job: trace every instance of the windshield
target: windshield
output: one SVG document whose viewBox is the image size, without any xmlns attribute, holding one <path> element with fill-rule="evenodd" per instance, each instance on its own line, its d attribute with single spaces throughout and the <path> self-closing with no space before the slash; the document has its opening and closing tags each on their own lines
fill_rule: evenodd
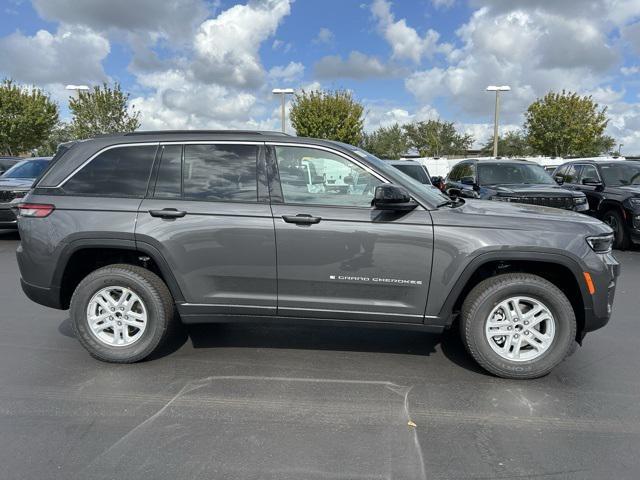
<svg viewBox="0 0 640 480">
<path fill-rule="evenodd" d="M 615 186 L 638 185 L 640 184 L 640 164 L 628 163 L 622 163 L 618 164 L 605 164 L 600 166 L 604 181 L 607 186 Z"/>
<path fill-rule="evenodd" d="M 431 184 L 430 180 L 424 168 L 420 165 L 406 165 L 394 164 L 393 166 L 400 171 L 405 174 L 417 180 L 423 184 Z"/>
<path fill-rule="evenodd" d="M 556 184 L 551 176 L 540 165 L 526 164 L 506 163 L 504 164 L 494 164 L 478 165 L 479 179 L 479 184 L 484 185 L 517 184 Z"/>
<path fill-rule="evenodd" d="M 438 205 L 446 201 L 450 201 L 450 198 L 445 195 L 437 188 L 429 184 L 423 184 L 411 177 L 400 172 L 388 163 L 369 153 L 364 150 L 342 142 L 334 142 L 354 153 L 356 155 L 365 159 L 379 170 L 384 173 L 388 174 L 392 178 L 399 175 L 403 176 L 403 182 L 420 191 L 426 196 L 433 205 Z"/>
<path fill-rule="evenodd" d="M 18 178 L 35 179 L 42 173 L 48 164 L 48 160 L 26 160 L 15 165 L 6 171 L 2 176 L 2 178 Z"/>
</svg>

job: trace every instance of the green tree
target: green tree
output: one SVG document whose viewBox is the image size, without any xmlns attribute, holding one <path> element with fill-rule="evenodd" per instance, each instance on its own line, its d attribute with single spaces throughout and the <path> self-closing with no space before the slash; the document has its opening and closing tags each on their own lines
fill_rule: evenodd
<svg viewBox="0 0 640 480">
<path fill-rule="evenodd" d="M 535 155 L 535 153 L 531 146 L 529 145 L 527 137 L 521 130 L 507 132 L 505 135 L 498 137 L 498 155 L 505 157 L 518 157 Z M 493 136 L 482 146 L 481 153 L 484 155 L 493 155 Z"/>
<path fill-rule="evenodd" d="M 17 85 L 7 79 L 0 84 L 0 154 L 17 155 L 28 151 L 40 145 L 48 136 L 58 121 L 58 107 L 43 91 L 37 88 L 30 88 Z"/>
<path fill-rule="evenodd" d="M 290 113 L 291 122 L 298 136 L 311 137 L 340 141 L 358 146 L 363 136 L 363 106 L 355 100 L 350 92 L 344 90 L 332 91 L 312 91 L 308 92 L 304 91 L 295 94 Z"/>
<path fill-rule="evenodd" d="M 462 154 L 471 147 L 474 138 L 470 135 L 461 133 L 457 131 L 453 122 L 447 122 L 439 120 L 427 120 L 429 121 L 416 122 L 406 125 L 403 127 L 410 146 L 416 148 L 421 156 L 426 156 L 437 157 L 445 155 Z"/>
<path fill-rule="evenodd" d="M 551 92 L 531 104 L 526 112 L 524 127 L 528 137 L 528 141 L 532 148 L 544 155 L 565 157 L 570 156 L 594 156 L 611 150 L 615 142 L 612 138 L 603 134 L 608 122 L 605 106 L 601 108 L 590 96 L 580 96 L 576 93 L 563 91 L 559 93 Z"/>
<path fill-rule="evenodd" d="M 59 122 L 52 130 L 49 136 L 41 145 L 36 148 L 36 152 L 38 156 L 53 156 L 56 152 L 59 144 L 71 141 L 75 139 L 69 123 Z"/>
<path fill-rule="evenodd" d="M 132 132 L 140 127 L 139 112 L 128 109 L 129 94 L 122 91 L 120 86 L 117 82 L 112 88 L 105 83 L 101 86 L 95 86 L 89 92 L 80 92 L 77 98 L 71 98 L 69 106 L 72 113 L 71 131 L 74 137 L 78 139 L 88 138 L 101 134 Z"/>
<path fill-rule="evenodd" d="M 408 147 L 408 142 L 401 126 L 396 123 L 388 127 L 380 127 L 371 133 L 363 135 L 363 139 L 360 146 L 365 150 L 383 159 L 400 159 L 407 151 Z"/>
</svg>

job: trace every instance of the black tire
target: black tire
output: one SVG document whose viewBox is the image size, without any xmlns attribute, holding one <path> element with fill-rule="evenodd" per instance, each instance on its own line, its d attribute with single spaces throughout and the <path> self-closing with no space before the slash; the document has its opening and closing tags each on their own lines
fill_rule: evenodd
<svg viewBox="0 0 640 480">
<path fill-rule="evenodd" d="M 607 223 L 614 231 L 614 248 L 621 250 L 625 250 L 629 248 L 630 244 L 630 238 L 626 228 L 624 219 L 619 210 L 612 209 L 605 212 L 602 217 L 603 222 Z"/>
<path fill-rule="evenodd" d="M 547 374 L 575 350 L 576 320 L 572 305 L 562 291 L 550 282 L 536 275 L 520 273 L 497 275 L 481 282 L 471 290 L 463 303 L 460 320 L 460 329 L 463 342 L 467 350 L 480 366 L 496 376 L 512 379 L 528 379 L 541 377 Z M 485 325 L 491 312 L 499 303 L 512 296 L 526 296 L 542 302 L 550 311 L 555 321 L 555 335 L 550 347 L 538 358 L 524 362 L 508 360 L 497 354 L 490 346 L 485 334 Z"/>
<path fill-rule="evenodd" d="M 125 264 L 115 264 L 95 270 L 80 282 L 72 296 L 70 310 L 72 326 L 77 339 L 92 356 L 102 361 L 117 363 L 132 363 L 145 359 L 165 343 L 176 323 L 173 299 L 165 283 L 154 273 L 141 267 Z M 103 288 L 111 285 L 126 287 L 135 292 L 145 304 L 148 316 L 146 329 L 137 341 L 129 346 L 111 346 L 99 340 L 89 328 L 86 314 L 89 303 L 94 294 Z"/>
</svg>

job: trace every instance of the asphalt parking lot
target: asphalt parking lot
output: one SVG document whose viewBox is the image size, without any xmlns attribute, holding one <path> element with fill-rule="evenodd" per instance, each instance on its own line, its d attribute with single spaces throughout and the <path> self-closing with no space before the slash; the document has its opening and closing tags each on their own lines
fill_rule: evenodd
<svg viewBox="0 0 640 480">
<path fill-rule="evenodd" d="M 606 328 L 588 336 L 583 347 L 546 378 L 532 381 L 510 381 L 493 378 L 476 367 L 453 335 L 440 336 L 423 333 L 371 329 L 236 325 L 211 325 L 191 329 L 157 359 L 133 365 L 108 365 L 92 359 L 74 339 L 66 312 L 47 309 L 28 301 L 19 288 L 15 253 L 18 235 L 0 231 L 0 478 L 163 479 L 293 479 L 594 478 L 640 478 L 640 251 L 617 253 L 623 267 L 613 319 Z"/>
</svg>

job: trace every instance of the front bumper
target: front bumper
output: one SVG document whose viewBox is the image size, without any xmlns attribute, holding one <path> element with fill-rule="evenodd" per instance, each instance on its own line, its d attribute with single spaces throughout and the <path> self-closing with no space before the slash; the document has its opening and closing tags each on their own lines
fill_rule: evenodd
<svg viewBox="0 0 640 480">
<path fill-rule="evenodd" d="M 595 287 L 595 293 L 591 296 L 592 300 L 592 307 L 585 307 L 585 323 L 582 335 L 601 328 L 607 324 L 611 316 L 617 283 L 621 268 L 619 263 L 611 253 L 601 255 L 604 263 L 605 267 L 602 271 L 597 273 L 590 271 Z"/>
<path fill-rule="evenodd" d="M 17 229 L 17 219 L 15 214 L 13 210 L 6 204 L 4 205 L 0 205 L 0 229 Z"/>
</svg>

